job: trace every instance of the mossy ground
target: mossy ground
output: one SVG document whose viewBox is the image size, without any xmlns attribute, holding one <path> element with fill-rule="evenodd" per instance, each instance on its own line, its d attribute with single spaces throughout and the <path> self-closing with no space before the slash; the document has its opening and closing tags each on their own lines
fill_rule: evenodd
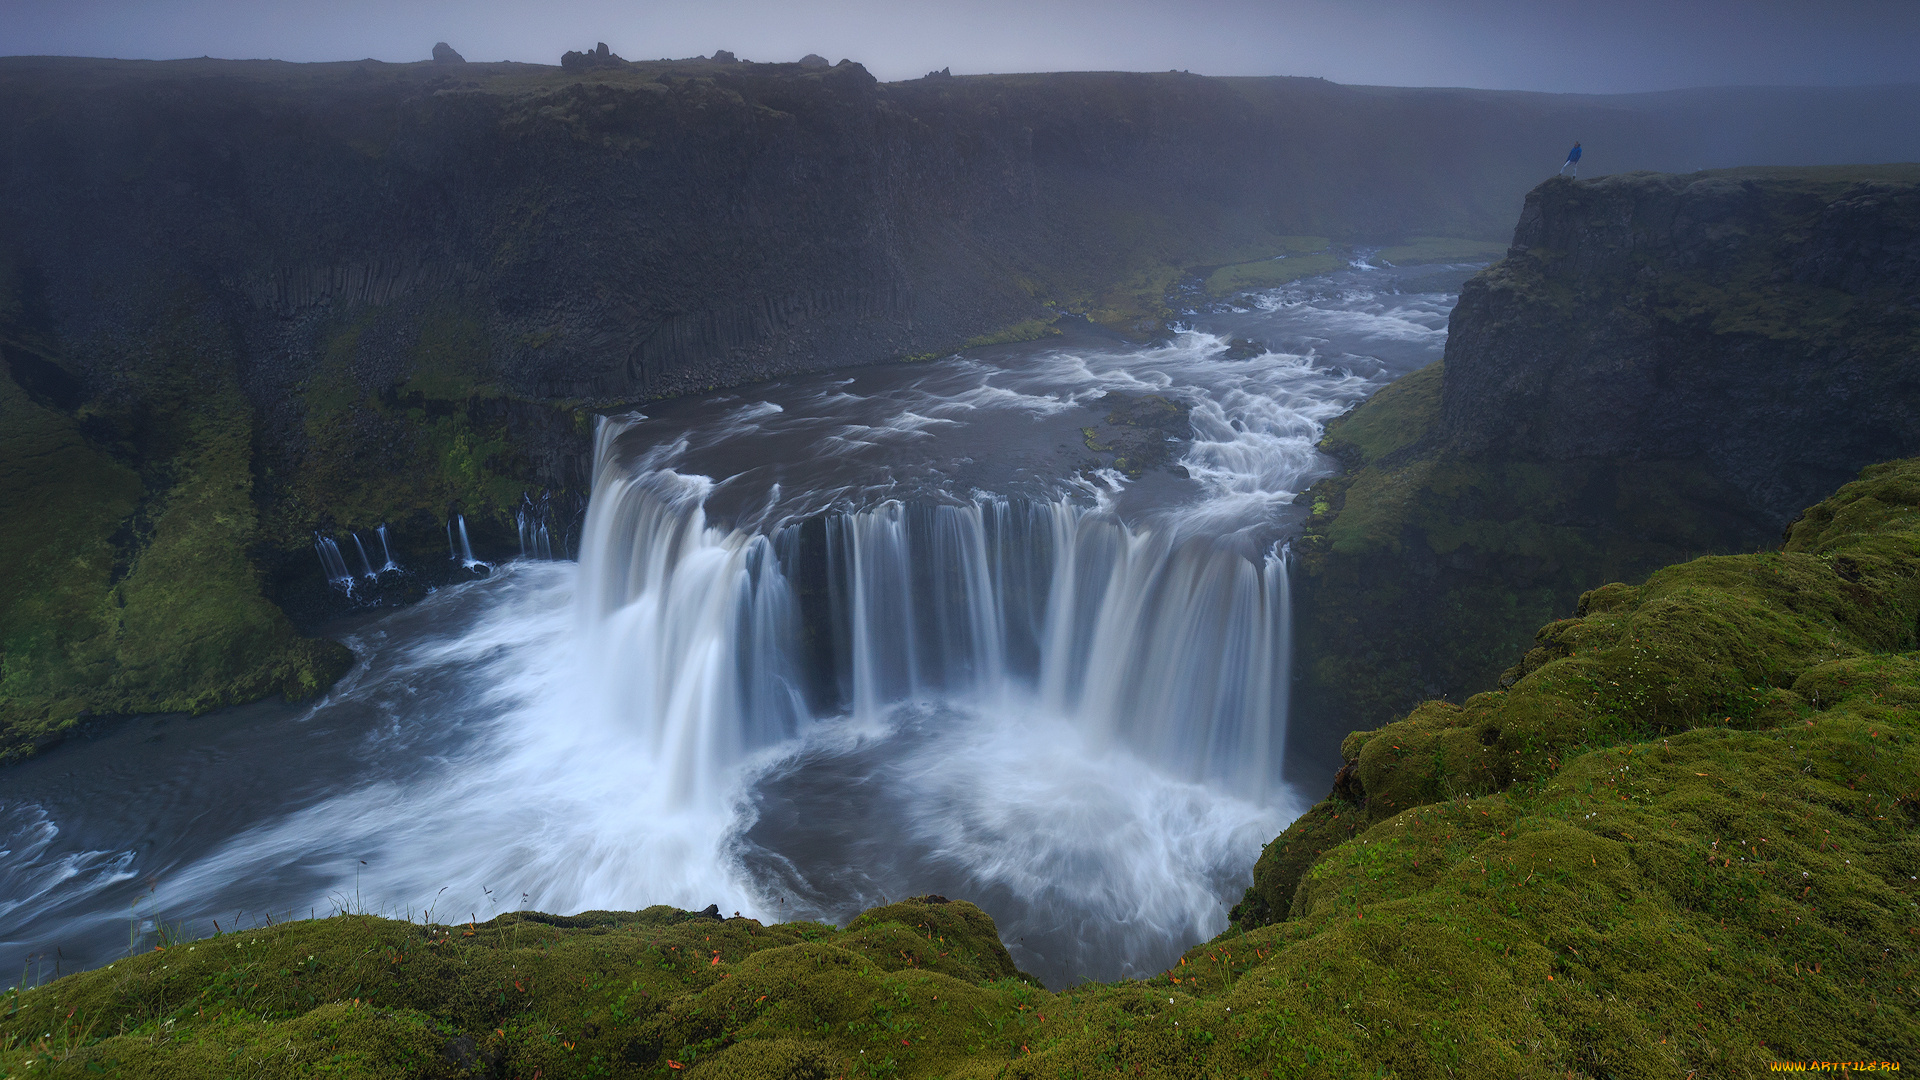
<svg viewBox="0 0 1920 1080">
<path fill-rule="evenodd" d="M 344 647 L 303 637 L 264 595 L 248 548 L 258 540 L 251 465 L 251 414 L 216 346 L 196 351 L 177 338 L 153 341 L 160 386 L 136 411 L 104 418 L 83 409 L 79 418 L 31 398 L 10 376 L 0 376 L 0 490 L 17 514 L 0 536 L 0 762 L 51 742 L 87 712 L 198 711 L 279 692 L 297 700 L 325 689 L 351 662 Z M 125 435 L 115 454 L 83 432 L 83 420 Z"/>
<path fill-rule="evenodd" d="M 148 334 L 114 346 L 132 357 L 114 381 L 63 403 L 39 399 L 0 371 L 0 493 L 15 514 L 0 532 L 0 763 L 49 745 L 85 715 L 204 710 L 280 693 L 297 700 L 324 691 L 352 662 L 342 645 L 301 635 L 275 600 L 265 566 L 294 566 L 314 581 L 313 530 L 367 530 L 389 522 L 439 556 L 443 521 L 455 510 L 510 536 L 512 512 L 529 486 L 526 462 L 510 449 L 500 390 L 486 379 L 486 341 L 476 321 L 455 310 L 414 317 L 405 369 L 384 381 L 363 358 L 359 337 L 380 321 L 373 317 L 331 329 L 323 361 L 301 389 L 304 435 L 293 449 L 260 438 L 262 421 L 241 387 L 236 346 L 190 290 L 157 306 Z M 0 305 L 0 336 L 14 361 L 57 373 L 66 371 L 54 343 L 22 333 L 18 303 Z"/>
<path fill-rule="evenodd" d="M 507 523 L 528 487 L 526 463 L 514 448 L 496 406 L 508 398 L 493 376 L 491 344 L 475 316 L 457 309 L 440 309 L 416 316 L 371 312 L 325 330 L 321 362 L 301 388 L 304 436 L 298 449 L 263 463 L 277 478 L 265 527 L 272 542 L 287 549 L 307 545 L 316 522 L 333 529 L 371 529 L 388 522 L 424 523 L 429 533 L 456 510 L 475 520 Z M 377 332 L 387 337 L 412 337 L 406 364 L 398 373 L 376 373 L 362 339 Z"/>
<path fill-rule="evenodd" d="M 1060 335 L 1062 331 L 1043 319 L 1029 319 L 1011 325 L 996 331 L 969 339 L 963 347 L 969 348 L 1034 341 Z"/>
<path fill-rule="evenodd" d="M 1489 241 L 1448 237 L 1414 236 L 1401 243 L 1382 247 L 1376 254 L 1377 259 L 1396 265 L 1413 265 L 1442 262 L 1475 262 L 1498 259 L 1505 253 L 1507 245 Z"/>
<path fill-rule="evenodd" d="M 1335 249 L 1330 238 L 1314 236 L 1283 236 L 1274 238 L 1275 251 L 1262 259 L 1220 266 L 1209 274 L 1205 283 L 1206 292 L 1215 296 L 1227 296 L 1241 291 L 1271 288 L 1306 277 L 1334 272 L 1347 266 L 1348 260 L 1344 253 Z"/>
<path fill-rule="evenodd" d="M 1700 559 L 1589 594 L 1579 617 L 1547 625 L 1506 688 L 1457 707 L 1438 702 L 1346 743 L 1352 766 L 1332 795 L 1267 848 L 1234 927 L 1152 978 L 1048 993 L 1016 973 L 986 917 L 969 904 L 912 900 L 867 912 L 847 928 L 708 919 L 676 911 L 505 916 L 479 926 L 438 926 L 347 915 L 178 943 L 0 999 L 0 1071 L 18 1076 L 235 1077 L 1023 1077 L 1748 1077 L 1781 1060 L 1920 1061 L 1920 641 L 1920 461 L 1878 465 L 1801 519 L 1781 553 Z"/>
</svg>

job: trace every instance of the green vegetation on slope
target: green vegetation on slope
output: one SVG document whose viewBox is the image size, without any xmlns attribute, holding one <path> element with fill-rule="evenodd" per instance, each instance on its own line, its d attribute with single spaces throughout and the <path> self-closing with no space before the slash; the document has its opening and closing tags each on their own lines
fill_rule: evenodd
<svg viewBox="0 0 1920 1080">
<path fill-rule="evenodd" d="M 1221 266 L 1211 272 L 1205 282 L 1206 291 L 1213 296 L 1226 296 L 1237 292 L 1271 288 L 1306 277 L 1334 272 L 1345 267 L 1348 261 L 1342 252 L 1334 251 L 1331 239 L 1315 236 L 1279 236 L 1271 239 L 1274 252 L 1259 260 Z"/>
<path fill-rule="evenodd" d="M 489 344 L 475 317 L 442 309 L 416 317 L 394 312 L 368 312 L 356 323 L 335 328 L 326 336 L 320 362 L 303 386 L 304 438 L 301 448 L 268 463 L 278 477 L 268 516 L 269 536 L 284 549 L 303 548 L 316 521 L 341 529 L 370 529 L 384 523 L 406 523 L 408 535 L 435 535 L 454 507 L 476 521 L 508 522 L 529 483 L 527 462 L 511 443 L 502 407 L 509 399 L 495 381 Z M 415 340 L 397 377 L 364 375 L 363 336 L 376 326 L 392 335 L 411 334 Z"/>
<path fill-rule="evenodd" d="M 1297 544 L 1302 617 L 1312 631 L 1303 635 L 1302 666 L 1312 700 L 1359 726 L 1385 721 L 1422 699 L 1462 686 L 1491 687 L 1502 668 L 1531 644 L 1532 628 L 1565 612 L 1581 591 L 1597 581 L 1641 576 L 1647 569 L 1706 551 L 1734 551 L 1743 546 L 1742 521 L 1726 510 L 1740 501 L 1702 462 L 1540 461 L 1468 460 L 1437 453 L 1429 439 L 1439 418 L 1444 365 L 1437 363 L 1400 379 L 1328 426 L 1322 447 L 1348 464 L 1349 471 L 1315 485 L 1305 496 L 1314 513 Z"/>
<path fill-rule="evenodd" d="M 1774 1061 L 1920 1058 L 1920 660 L 1920 460 L 1877 465 L 1801 518 L 1782 552 L 1699 559 L 1661 571 L 1639 588 L 1613 584 L 1588 593 L 1578 617 L 1547 625 L 1503 689 L 1457 707 L 1435 702 L 1380 730 L 1352 736 L 1337 791 L 1268 847 L 1233 927 L 1155 978 L 1048 993 L 1017 976 L 984 916 L 967 904 L 911 901 L 868 912 L 848 928 L 703 919 L 674 911 L 502 917 L 480 927 L 443 927 L 347 916 L 175 944 L 0 1000 L 0 1068 L 21 1076 L 710 1077 L 1179 1077 L 1754 1076 Z"/>
<path fill-rule="evenodd" d="M 1394 265 L 1415 265 L 1440 262 L 1476 262 L 1500 258 L 1506 251 L 1506 245 L 1488 241 L 1448 237 L 1414 236 L 1399 244 L 1387 246 L 1379 250 L 1376 257 Z"/>
<path fill-rule="evenodd" d="M 327 687 L 351 661 L 343 646 L 301 637 L 261 592 L 259 575 L 247 553 L 258 537 L 250 468 L 250 412 L 215 356 L 194 353 L 178 341 L 162 341 L 151 399 L 114 425 L 142 444 L 146 476 L 135 472 L 84 436 L 75 418 L 31 399 L 10 376 L 0 376 L 0 492 L 15 515 L 0 535 L 0 763 L 46 745 L 86 713 L 204 710 L 277 692 L 301 699 Z"/>
<path fill-rule="evenodd" d="M 476 320 L 457 311 L 375 312 L 330 332 L 321 360 L 300 389 L 301 437 L 292 448 L 261 438 L 256 408 L 241 391 L 237 350 L 226 333 L 185 298 L 158 310 L 113 382 L 67 402 L 38 401 L 6 372 L 0 372 L 0 494 L 16 513 L 0 533 L 0 763 L 52 744 L 85 715 L 204 710 L 281 693 L 297 700 L 323 691 L 352 661 L 338 643 L 303 637 L 274 600 L 268 575 L 288 567 L 316 587 L 313 532 L 392 526 L 395 554 L 413 566 L 444 556 L 443 525 L 453 510 L 465 513 L 475 534 L 511 535 L 512 515 L 533 470 L 509 431 L 513 408 L 563 431 L 575 420 L 555 406 L 517 402 L 490 381 L 487 346 Z M 20 331 L 20 304 L 0 303 L 0 330 L 11 357 L 38 370 L 65 372 L 55 350 Z M 397 373 L 385 374 L 360 348 L 370 330 L 411 342 Z"/>
</svg>

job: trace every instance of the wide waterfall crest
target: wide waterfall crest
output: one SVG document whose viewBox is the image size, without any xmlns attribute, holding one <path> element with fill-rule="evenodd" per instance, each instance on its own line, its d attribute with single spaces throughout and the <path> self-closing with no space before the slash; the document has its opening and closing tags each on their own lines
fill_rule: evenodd
<svg viewBox="0 0 1920 1080">
<path fill-rule="evenodd" d="M 1289 608 L 1285 560 L 1234 537 L 1218 538 L 1174 527 L 1133 529 L 1100 505 L 977 497 L 969 503 L 892 502 L 828 515 L 823 534 L 830 606 L 809 616 L 834 641 L 833 676 L 842 710 L 873 721 L 905 702 L 974 701 L 1000 714 L 1038 712 L 1070 722 L 1093 745 L 1129 750 L 1173 777 L 1216 784 L 1257 802 L 1276 781 L 1286 721 Z M 609 418 L 598 432 L 594 490 L 583 541 L 578 607 L 602 682 L 604 716 L 625 715 L 654 749 L 657 772 L 672 793 L 712 795 L 732 785 L 726 773 L 754 752 L 792 736 L 806 720 L 802 612 L 788 575 L 800 553 L 797 525 L 769 535 L 708 525 L 704 507 L 714 482 L 673 471 L 680 445 L 655 446 L 630 463 L 621 462 L 616 444 L 627 422 Z"/>
</svg>

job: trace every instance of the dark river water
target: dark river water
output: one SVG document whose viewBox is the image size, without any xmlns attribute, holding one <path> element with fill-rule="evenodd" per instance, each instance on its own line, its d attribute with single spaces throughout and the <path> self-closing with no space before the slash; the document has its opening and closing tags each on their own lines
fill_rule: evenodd
<svg viewBox="0 0 1920 1080">
<path fill-rule="evenodd" d="M 368 612 L 335 628 L 360 662 L 322 701 L 107 723 L 0 775 L 0 968 L 35 980 L 112 961 L 155 937 L 351 911 L 451 922 L 525 908 L 562 912 L 712 904 L 759 918 L 843 921 L 864 907 L 926 892 L 974 900 L 994 915 L 1018 963 L 1052 985 L 1152 972 L 1222 927 L 1262 845 L 1324 790 L 1326 762 L 1288 761 L 1287 746 L 1314 718 L 1288 716 L 1291 615 L 1284 543 L 1302 514 L 1292 497 L 1334 466 L 1314 448 L 1325 422 L 1397 377 L 1440 358 L 1454 288 L 1471 267 L 1358 268 L 1264 293 L 1253 306 L 1197 312 L 1172 342 L 1141 348 L 1086 332 L 924 363 L 840 370 L 666 403 L 603 423 L 579 562 L 516 560 L 407 609 Z"/>
</svg>

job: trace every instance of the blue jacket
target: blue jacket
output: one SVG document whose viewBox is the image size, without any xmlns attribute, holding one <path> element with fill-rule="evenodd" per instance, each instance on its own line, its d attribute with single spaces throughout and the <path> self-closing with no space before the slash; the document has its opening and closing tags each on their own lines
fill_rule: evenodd
<svg viewBox="0 0 1920 1080">
<path fill-rule="evenodd" d="M 1580 146 L 1576 144 L 1571 150 L 1567 160 L 1571 162 L 1578 162 L 1582 155 L 1582 150 Z"/>
</svg>

